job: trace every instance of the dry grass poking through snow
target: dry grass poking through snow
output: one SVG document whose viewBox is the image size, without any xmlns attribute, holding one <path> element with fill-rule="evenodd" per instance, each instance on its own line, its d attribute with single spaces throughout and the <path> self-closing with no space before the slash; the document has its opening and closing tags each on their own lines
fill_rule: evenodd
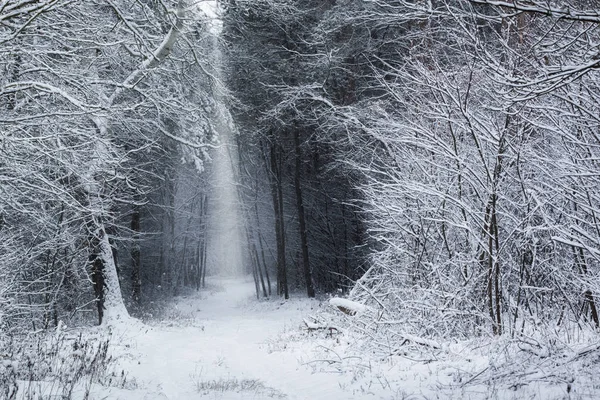
<svg viewBox="0 0 600 400">
<path fill-rule="evenodd" d="M 68 330 L 61 325 L 55 331 L 41 332 L 32 334 L 4 337 L 0 338 L 0 399 L 14 399 L 25 400 L 87 398 L 93 386 L 98 384 L 107 387 L 131 388 L 133 384 L 123 370 L 116 371 L 112 368 L 114 361 L 109 350 L 113 342 L 110 333 L 96 329 Z"/>
<path fill-rule="evenodd" d="M 203 396 L 216 392 L 220 393 L 225 392 L 247 392 L 252 394 L 257 398 L 277 398 L 282 399 L 287 397 L 286 395 L 275 389 L 268 387 L 261 381 L 257 379 L 245 379 L 239 380 L 235 378 L 221 378 L 217 379 L 204 381 L 202 380 L 195 381 L 195 385 L 196 391 Z"/>
</svg>

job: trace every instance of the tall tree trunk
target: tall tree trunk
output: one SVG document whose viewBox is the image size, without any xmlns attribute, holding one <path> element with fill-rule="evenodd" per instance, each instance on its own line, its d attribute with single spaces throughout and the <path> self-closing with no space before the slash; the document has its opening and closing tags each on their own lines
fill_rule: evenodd
<svg viewBox="0 0 600 400">
<path fill-rule="evenodd" d="M 131 250 L 132 268 L 131 276 L 132 288 L 132 299 L 134 302 L 139 304 L 141 295 L 141 278 L 140 274 L 141 268 L 140 238 L 139 236 L 140 230 L 140 208 L 138 205 L 134 205 L 131 217 L 131 229 L 133 233 L 133 242 Z"/>
<path fill-rule="evenodd" d="M 350 280 L 349 263 L 349 245 L 348 247 L 349 239 L 346 213 L 344 204 L 342 204 L 341 209 L 342 217 L 344 222 L 343 227 L 343 244 L 344 248 L 343 253 L 344 260 L 343 261 L 343 279 L 341 287 L 342 294 L 346 294 L 348 290 L 348 285 Z"/>
<path fill-rule="evenodd" d="M 265 297 L 271 297 L 271 283 L 266 261 L 265 256 L 264 247 L 264 243 L 262 239 L 261 227 L 260 224 L 260 218 L 258 208 L 258 198 L 255 198 L 254 204 L 254 208 L 257 227 L 256 228 L 256 233 L 258 237 L 258 245 L 260 249 L 261 260 L 267 282 L 268 290 L 268 295 L 265 295 Z M 256 180 L 255 194 L 258 196 L 258 178 Z"/>
<path fill-rule="evenodd" d="M 197 292 L 200 288 L 201 266 L 201 254 L 202 242 L 200 238 L 199 240 L 196 247 L 196 256 L 194 266 L 195 264 L 194 288 L 195 286 L 195 288 Z"/>
<path fill-rule="evenodd" d="M 270 144 L 270 179 L 275 219 L 275 226 L 277 250 L 277 260 L 278 294 L 284 296 L 287 300 L 289 297 L 289 291 L 287 283 L 287 275 L 286 256 L 285 249 L 286 245 L 285 240 L 285 235 L 283 197 L 283 193 L 281 177 L 281 167 L 278 163 L 278 157 L 277 150 L 274 144 Z"/>
<path fill-rule="evenodd" d="M 208 198 L 207 194 L 204 194 L 201 201 L 202 228 L 202 230 L 199 245 L 199 272 L 197 288 L 205 287 L 206 258 L 207 246 L 207 220 Z"/>
<path fill-rule="evenodd" d="M 261 257 L 263 268 L 265 272 L 265 276 L 267 281 L 268 293 L 269 294 L 265 297 L 270 297 L 272 293 L 271 292 L 271 282 L 269 272 L 267 266 L 265 255 L 263 242 L 262 237 L 262 235 L 259 229 L 258 234 L 259 244 L 261 253 Z"/>
<path fill-rule="evenodd" d="M 301 184 L 302 164 L 301 149 L 300 144 L 299 129 L 295 128 L 294 133 L 295 161 L 295 190 L 300 234 L 302 258 L 303 270 L 308 297 L 315 297 L 315 293 L 312 280 L 312 276 L 310 268 L 307 233 L 306 226 L 305 211 L 303 201 Z"/>
<path fill-rule="evenodd" d="M 96 231 L 93 240 L 93 253 L 89 256 L 92 263 L 92 276 L 97 304 L 99 320 L 99 324 L 105 325 L 129 318 L 129 315 L 124 305 L 122 296 L 112 247 L 110 243 L 108 235 L 104 226 L 100 224 Z"/>
<path fill-rule="evenodd" d="M 600 319 L 596 305 L 595 299 L 591 290 L 589 289 L 585 289 L 584 294 L 584 301 L 583 305 L 582 310 L 587 310 L 588 306 L 589 308 L 591 317 L 594 324 L 596 328 L 600 328 Z M 579 273 L 586 279 L 588 272 L 587 262 L 585 256 L 583 249 L 579 247 L 572 246 L 572 250 L 574 254 L 575 262 L 579 270 Z M 577 212 L 577 206 L 574 202 L 574 208 Z"/>
<path fill-rule="evenodd" d="M 206 287 L 206 282 L 205 282 L 207 267 L 207 242 L 206 233 L 205 231 L 204 241 L 203 239 L 202 248 L 202 262 L 201 283 L 201 287 L 204 288 Z"/>
</svg>

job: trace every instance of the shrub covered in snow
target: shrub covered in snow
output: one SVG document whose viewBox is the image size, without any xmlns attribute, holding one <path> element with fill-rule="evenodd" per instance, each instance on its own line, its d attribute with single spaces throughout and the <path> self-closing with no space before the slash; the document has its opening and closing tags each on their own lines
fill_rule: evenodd
<svg viewBox="0 0 600 400">
<path fill-rule="evenodd" d="M 51 333 L 47 332 L 25 335 L 13 335 L 0 338 L 0 398 L 13 399 L 46 399 L 52 398 L 71 399 L 75 389 L 87 396 L 92 384 L 102 379 L 108 367 L 112 360 L 108 353 L 110 339 L 106 337 L 78 334 L 69 334 L 60 331 Z"/>
</svg>

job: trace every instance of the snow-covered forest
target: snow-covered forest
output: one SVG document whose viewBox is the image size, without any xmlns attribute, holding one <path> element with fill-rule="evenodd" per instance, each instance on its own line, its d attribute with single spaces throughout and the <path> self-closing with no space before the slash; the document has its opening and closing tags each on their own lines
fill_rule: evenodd
<svg viewBox="0 0 600 400">
<path fill-rule="evenodd" d="M 346 399 L 600 399 L 600 101 L 600 1 L 581 0 L 0 0 L 0 399 Z"/>
</svg>

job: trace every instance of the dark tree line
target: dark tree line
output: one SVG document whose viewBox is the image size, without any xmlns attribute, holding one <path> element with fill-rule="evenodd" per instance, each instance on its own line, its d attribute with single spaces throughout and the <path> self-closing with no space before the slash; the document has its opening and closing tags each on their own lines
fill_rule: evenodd
<svg viewBox="0 0 600 400">
<path fill-rule="evenodd" d="M 256 2 L 224 1 L 224 20 L 223 37 L 227 46 L 226 81 L 236 100 L 231 106 L 238 131 L 241 182 L 251 182 L 242 186 L 241 193 L 253 231 L 251 247 L 258 276 L 274 268 L 278 294 L 288 298 L 290 288 L 303 287 L 311 298 L 317 292 L 345 291 L 362 272 L 365 251 L 361 246 L 364 241 L 364 226 L 357 209 L 352 203 L 359 197 L 352 174 L 347 174 L 336 168 L 336 142 L 310 102 L 296 103 L 289 101 L 289 89 L 312 83 L 316 75 L 324 74 L 315 65 L 312 45 L 314 30 L 320 22 L 320 16 L 332 5 L 328 2 L 260 1 Z"/>
</svg>

